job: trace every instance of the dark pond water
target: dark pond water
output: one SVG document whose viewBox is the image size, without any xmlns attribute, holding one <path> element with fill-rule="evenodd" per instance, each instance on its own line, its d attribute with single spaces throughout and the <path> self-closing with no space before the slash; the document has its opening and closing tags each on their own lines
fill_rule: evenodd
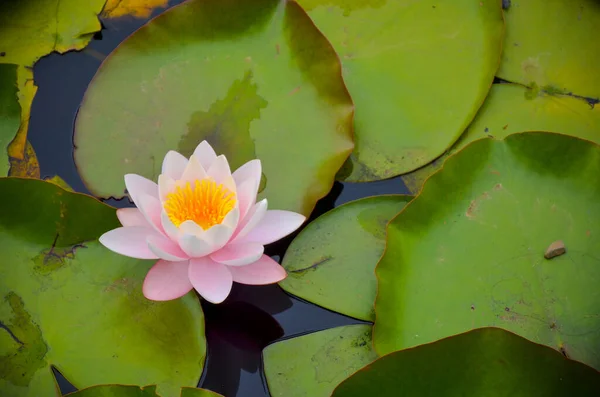
<svg viewBox="0 0 600 397">
<path fill-rule="evenodd" d="M 204 371 L 199 386 L 209 389 L 227 396 L 260 397 L 269 395 L 262 368 L 262 348 L 275 341 L 338 326 L 362 322 L 327 310 L 289 295 L 276 285 L 258 287 L 235 284 L 230 297 L 220 306 L 202 302 L 206 318 L 206 336 L 208 344 L 208 355 Z M 84 51 L 60 55 L 54 54 L 41 59 L 34 67 L 35 83 L 39 87 L 32 106 L 29 137 L 40 162 L 42 177 L 58 175 L 77 191 L 89 193 L 83 184 L 74 165 L 72 140 L 74 120 L 85 90 L 104 58 L 124 39 L 147 21 L 125 17 L 117 20 L 103 21 L 103 29 Z M 312 215 L 312 219 L 346 202 L 368 196 L 408 192 L 401 180 L 395 179 L 365 184 L 354 184 L 336 183 L 330 193 L 319 202 Z M 294 235 L 267 247 L 267 253 L 278 259 L 282 258 Z M 61 375 L 57 374 L 62 393 L 76 390 Z M 119 201 L 110 199 L 105 202 L 118 207 L 131 206 L 127 199 Z M 170 7 L 183 1 L 170 0 Z M 155 11 L 154 16 L 158 15 L 161 11 Z"/>
</svg>

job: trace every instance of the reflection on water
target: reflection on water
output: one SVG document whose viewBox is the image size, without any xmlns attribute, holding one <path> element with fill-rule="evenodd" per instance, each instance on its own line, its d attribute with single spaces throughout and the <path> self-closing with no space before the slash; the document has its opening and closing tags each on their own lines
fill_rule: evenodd
<svg viewBox="0 0 600 397">
<path fill-rule="evenodd" d="M 235 284 L 230 296 L 221 306 L 203 302 L 206 319 L 206 335 L 208 343 L 208 357 L 200 385 L 226 396 L 269 396 L 262 370 L 261 352 L 263 348 L 274 341 L 333 327 L 362 322 L 327 310 L 288 295 L 276 285 L 258 287 Z M 126 17 L 118 20 L 103 21 L 104 29 L 84 51 L 60 55 L 54 54 L 41 59 L 34 67 L 35 81 L 39 88 L 33 103 L 31 115 L 29 138 L 37 154 L 40 163 L 42 177 L 58 175 L 77 191 L 89 193 L 78 174 L 73 161 L 73 126 L 76 113 L 87 86 L 105 57 L 125 38 L 145 22 Z M 396 193 L 408 193 L 399 177 L 390 180 L 363 184 L 344 184 L 336 182 L 328 196 L 320 201 L 311 216 L 311 220 L 335 207 L 349 201 L 368 196 Z M 295 234 L 268 247 L 266 253 L 278 259 L 282 258 Z M 59 373 L 58 378 L 62 393 L 73 391 L 73 387 Z M 116 207 L 124 207 L 132 205 L 127 199 L 120 200 L 108 199 L 107 203 Z M 170 5 L 179 4 L 182 0 L 170 1 Z"/>
</svg>

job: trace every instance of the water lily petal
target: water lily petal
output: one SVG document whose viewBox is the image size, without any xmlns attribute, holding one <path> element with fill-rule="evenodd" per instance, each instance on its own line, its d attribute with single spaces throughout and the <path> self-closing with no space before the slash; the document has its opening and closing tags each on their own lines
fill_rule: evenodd
<svg viewBox="0 0 600 397">
<path fill-rule="evenodd" d="M 189 261 L 171 262 L 163 260 L 159 260 L 149 271 L 146 276 L 142 288 L 144 296 L 148 299 L 156 301 L 164 301 L 176 299 L 186 294 L 193 289 L 188 273 Z"/>
<path fill-rule="evenodd" d="M 190 265 L 188 271 L 188 275 L 193 287 L 197 290 L 200 295 L 210 302 L 215 303 L 220 303 L 224 301 L 231 291 L 233 279 L 231 274 L 226 266 L 216 262 L 207 257 L 202 258 L 195 258 L 190 260 Z"/>
<path fill-rule="evenodd" d="M 233 233 L 233 229 L 224 223 L 212 226 L 210 229 L 205 230 L 193 221 L 189 220 L 182 223 L 179 227 L 180 233 L 192 234 L 216 247 L 215 250 L 219 249 L 227 243 Z"/>
<path fill-rule="evenodd" d="M 180 179 L 188 163 L 188 159 L 179 153 L 171 150 L 165 156 L 162 166 L 162 174 L 163 174 L 175 180 Z"/>
<path fill-rule="evenodd" d="M 165 211 L 161 209 L 161 223 L 164 230 L 166 234 L 171 240 L 176 241 L 177 241 L 180 233 L 179 232 L 179 228 L 177 228 L 169 218 Z"/>
<path fill-rule="evenodd" d="M 195 180 L 201 180 L 205 179 L 207 175 L 203 167 L 196 156 L 192 155 L 184 172 L 180 179 L 185 182 L 189 182 L 193 184 Z"/>
<path fill-rule="evenodd" d="M 262 172 L 262 168 L 261 163 L 259 159 L 254 159 L 247 162 L 234 171 L 232 175 L 238 185 L 242 183 L 247 181 L 251 181 L 255 183 L 257 190 L 260 183 L 261 176 Z"/>
<path fill-rule="evenodd" d="M 144 194 L 152 196 L 158 198 L 158 188 L 157 184 L 150 180 L 139 175 L 135 174 L 126 174 L 124 177 L 125 183 L 128 193 L 135 205 L 139 207 L 139 201 L 140 197 Z"/>
<path fill-rule="evenodd" d="M 237 197 L 238 203 L 240 210 L 240 219 L 244 219 L 248 213 L 250 209 L 256 202 L 257 188 L 254 184 L 254 182 L 249 180 L 241 183 L 237 187 Z"/>
<path fill-rule="evenodd" d="M 232 229 L 222 224 L 214 226 L 205 231 L 199 226 L 194 224 L 196 227 L 190 224 L 193 221 L 186 221 L 180 225 L 180 231 L 179 244 L 183 251 L 191 257 L 200 257 L 211 254 L 224 246 L 232 235 Z"/>
<path fill-rule="evenodd" d="M 154 197 L 144 194 L 139 197 L 139 203 L 138 207 L 141 212 L 150 225 L 158 232 L 161 234 L 164 234 L 164 230 L 162 226 L 161 220 L 162 206 L 158 198 Z"/>
<path fill-rule="evenodd" d="M 208 170 L 212 163 L 216 160 L 217 156 L 214 150 L 207 141 L 202 141 L 196 148 L 193 154 L 196 158 L 197 157 L 201 165 L 203 166 L 204 170 Z"/>
<path fill-rule="evenodd" d="M 241 241 L 262 219 L 267 212 L 268 204 L 267 199 L 264 199 L 254 205 L 248 212 L 245 218 L 240 222 L 232 240 L 232 243 Z"/>
<path fill-rule="evenodd" d="M 227 160 L 224 155 L 219 155 L 216 159 L 207 170 L 207 175 L 217 182 L 217 184 L 224 183 L 232 177 L 229 165 Z"/>
<path fill-rule="evenodd" d="M 232 275 L 234 281 L 242 284 L 255 285 L 263 285 L 276 283 L 286 278 L 287 274 L 285 269 L 267 255 L 262 255 L 260 259 L 255 262 L 245 266 L 233 267 L 228 268 Z"/>
<path fill-rule="evenodd" d="M 284 237 L 293 232 L 301 226 L 306 219 L 303 215 L 289 211 L 277 210 L 270 210 L 269 209 L 258 224 L 249 231 L 247 235 L 242 238 L 240 242 L 254 242 L 266 245 L 276 241 Z"/>
<path fill-rule="evenodd" d="M 122 209 L 117 209 L 116 213 L 119 220 L 122 225 L 126 227 L 129 226 L 142 226 L 151 227 L 151 226 L 146 219 L 139 209 L 135 208 L 120 208 Z"/>
<path fill-rule="evenodd" d="M 240 212 L 239 207 L 236 202 L 236 206 L 223 218 L 222 224 L 227 226 L 234 231 L 238 224 L 240 217 Z"/>
<path fill-rule="evenodd" d="M 140 259 L 158 259 L 158 256 L 149 249 L 146 238 L 153 235 L 160 236 L 155 230 L 150 227 L 133 226 L 131 227 L 123 227 L 111 230 L 103 234 L 99 239 L 100 243 L 109 249 L 124 256 Z"/>
<path fill-rule="evenodd" d="M 176 184 L 175 180 L 168 176 L 164 174 L 160 174 L 158 178 L 158 185 L 159 199 L 162 205 L 165 201 L 167 194 L 171 193 L 175 188 Z"/>
<path fill-rule="evenodd" d="M 213 260 L 228 266 L 243 266 L 255 262 L 260 259 L 264 251 L 264 246 L 256 243 L 244 243 L 240 244 L 229 244 L 218 251 L 210 255 Z"/>
<path fill-rule="evenodd" d="M 149 236 L 147 239 L 147 243 L 150 250 L 156 255 L 160 258 L 169 261 L 183 261 L 189 259 L 189 257 L 179 246 L 179 245 L 166 237 L 153 236 Z"/>
</svg>

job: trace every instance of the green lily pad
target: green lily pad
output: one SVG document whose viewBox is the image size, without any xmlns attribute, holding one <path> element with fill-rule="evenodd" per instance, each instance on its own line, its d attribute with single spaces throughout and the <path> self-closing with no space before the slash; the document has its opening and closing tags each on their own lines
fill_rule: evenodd
<svg viewBox="0 0 600 397">
<path fill-rule="evenodd" d="M 355 123 L 357 147 L 339 177 L 348 181 L 368 181 L 386 178 L 411 171 L 428 163 L 443 153 L 460 135 L 475 115 L 490 87 L 500 60 L 504 26 L 500 1 L 493 0 L 475 1 L 466 0 L 446 2 L 430 0 L 408 2 L 376 0 L 299 0 L 317 26 L 331 42 L 342 60 L 344 78 L 356 107 Z"/>
<path fill-rule="evenodd" d="M 114 209 L 88 196 L 66 191 L 52 183 L 34 179 L 0 178 L 0 221 L 0 323 L 0 395 L 13 397 L 30 396 L 51 396 L 56 388 L 50 366 L 54 365 L 78 388 L 110 383 L 139 384 L 157 383 L 160 393 L 166 397 L 178 395 L 181 386 L 196 386 L 202 371 L 205 349 L 203 314 L 198 299 L 192 293 L 176 301 L 156 302 L 146 300 L 141 291 L 141 283 L 152 262 L 130 259 L 113 253 L 97 242 L 97 237 L 104 232 L 119 226 Z"/>
<path fill-rule="evenodd" d="M 479 327 L 497 326 L 561 351 L 567 356 L 600 369 L 600 291 L 597 287 L 600 280 L 600 184 L 600 147 L 593 143 L 564 135 L 541 132 L 511 134 L 502 141 L 484 139 L 474 142 L 446 160 L 443 169 L 429 178 L 418 196 L 389 224 L 386 250 L 376 270 L 378 286 L 374 340 L 378 354 L 383 354 L 415 346 Z M 566 254 L 545 260 L 545 251 L 560 240 L 566 247 Z"/>
<path fill-rule="evenodd" d="M 8 0 L 0 2 L 0 55 L 0 63 L 10 63 L 31 66 L 40 58 L 54 51 L 62 53 L 71 50 L 78 50 L 84 48 L 92 38 L 93 34 L 101 29 L 101 24 L 97 17 L 107 0 L 42 0 L 32 1 Z"/>
<path fill-rule="evenodd" d="M 332 397 L 352 397 L 375 396 L 382 397 L 411 396 L 434 397 L 457 396 L 484 396 L 495 397 L 536 396 L 559 397 L 569 396 L 586 397 L 600 395 L 600 374 L 595 370 L 581 363 L 567 359 L 557 352 L 498 328 L 482 328 L 411 349 L 395 352 L 381 358 L 357 372 L 338 386 Z"/>
<path fill-rule="evenodd" d="M 0 157 L 0 176 L 7 176 L 10 166 L 7 149 L 8 145 L 14 138 L 20 126 L 20 118 L 21 110 L 18 101 L 17 95 L 18 91 L 17 84 L 17 65 L 5 64 L 0 64 L 0 148 L 1 152 Z"/>
<path fill-rule="evenodd" d="M 328 397 L 339 383 L 356 371 L 378 357 L 372 349 L 371 330 L 371 325 L 351 325 L 326 330 L 278 342 L 268 346 L 263 352 L 265 374 L 271 396 L 276 397 Z"/>
<path fill-rule="evenodd" d="M 107 0 L 106 4 L 102 12 L 102 16 L 106 18 L 116 18 L 128 15 L 138 18 L 146 18 L 150 17 L 154 9 L 159 8 L 165 8 L 168 4 L 168 0 Z"/>
<path fill-rule="evenodd" d="M 356 318 L 368 321 L 375 321 L 374 304 L 377 286 L 374 270 L 385 248 L 385 239 L 386 225 L 412 198 L 411 196 L 392 195 L 365 198 L 342 205 L 321 216 L 307 226 L 293 241 L 286 252 L 282 265 L 288 271 L 288 277 L 279 283 L 282 288 L 290 293 L 334 311 Z"/>
<path fill-rule="evenodd" d="M 597 43 L 595 32 L 600 24 L 600 2 L 592 0 L 547 1 L 543 0 L 511 0 L 511 7 L 505 12 L 506 24 L 506 33 L 505 46 L 498 76 L 509 81 L 526 85 L 534 84 L 549 91 L 562 92 L 570 92 L 584 97 L 600 98 L 600 75 L 597 71 L 600 63 L 600 47 Z"/>
<path fill-rule="evenodd" d="M 187 157 L 204 138 L 220 153 L 224 153 L 233 169 L 254 158 L 261 159 L 266 184 L 261 196 L 268 197 L 270 207 L 295 211 L 308 215 L 317 200 L 327 194 L 338 170 L 352 150 L 352 103 L 341 78 L 341 67 L 334 51 L 309 18 L 296 3 L 279 0 L 191 0 L 169 10 L 138 30 L 108 57 L 89 87 L 76 121 L 75 144 L 75 159 L 83 179 L 90 190 L 100 196 L 123 196 L 123 174 L 136 173 L 154 180 L 160 172 L 162 160 L 168 149 L 175 149 Z"/>
<path fill-rule="evenodd" d="M 531 89 L 515 84 L 494 84 L 482 107 L 472 123 L 453 147 L 440 158 L 426 166 L 411 173 L 402 176 L 403 181 L 413 194 L 418 193 L 426 179 L 442 167 L 443 163 L 448 156 L 463 148 L 468 144 L 478 139 L 490 136 L 501 139 L 513 133 L 531 131 L 544 131 L 562 133 L 576 137 L 586 139 L 600 144 L 600 107 L 590 105 L 584 100 L 570 96 L 549 94 L 538 89 Z"/>
<path fill-rule="evenodd" d="M 143 387 L 122 385 L 97 385 L 68 394 L 64 397 L 162 397 L 158 393 L 157 395 L 156 386 L 147 386 Z M 217 397 L 222 395 L 208 390 L 195 388 L 182 388 L 181 391 L 180 397 Z"/>
</svg>

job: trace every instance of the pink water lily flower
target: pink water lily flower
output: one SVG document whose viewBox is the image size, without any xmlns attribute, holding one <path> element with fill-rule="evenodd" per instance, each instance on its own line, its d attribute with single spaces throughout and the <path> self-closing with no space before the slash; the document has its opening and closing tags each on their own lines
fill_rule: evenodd
<svg viewBox="0 0 600 397">
<path fill-rule="evenodd" d="M 305 220 L 304 216 L 293 212 L 280 210 L 267 210 L 267 199 L 256 202 L 261 175 L 261 164 L 259 160 L 252 160 L 243 165 L 232 174 L 227 159 L 222 155 L 218 156 L 208 142 L 202 141 L 189 159 L 174 151 L 169 151 L 165 157 L 157 183 L 135 174 L 125 174 L 125 184 L 131 198 L 138 208 L 117 209 L 117 216 L 123 226 L 103 234 L 100 238 L 101 243 L 114 252 L 130 257 L 142 259 L 159 259 L 146 276 L 143 286 L 143 293 L 148 299 L 161 301 L 179 298 L 194 288 L 207 300 L 219 304 L 229 295 L 233 281 L 244 284 L 261 285 L 279 282 L 286 277 L 286 272 L 276 261 L 263 254 L 265 245 L 280 239 L 299 228 Z"/>
</svg>

